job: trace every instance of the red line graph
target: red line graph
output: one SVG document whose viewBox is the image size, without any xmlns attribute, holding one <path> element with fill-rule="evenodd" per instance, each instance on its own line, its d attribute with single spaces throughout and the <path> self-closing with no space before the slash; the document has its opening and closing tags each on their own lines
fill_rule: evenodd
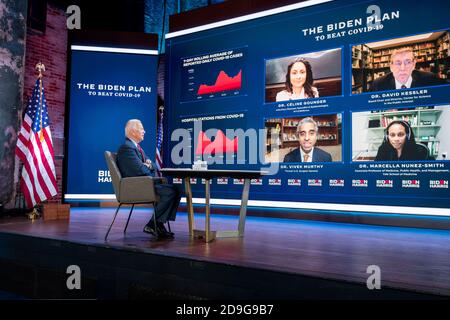
<svg viewBox="0 0 450 320">
<path fill-rule="evenodd" d="M 236 90 L 241 89 L 241 83 L 242 69 L 236 76 L 232 77 L 228 76 L 225 71 L 221 70 L 218 76 L 214 85 L 210 85 L 202 84 L 199 87 L 197 94 L 199 95 L 210 94 L 219 92 L 223 91 Z"/>
</svg>

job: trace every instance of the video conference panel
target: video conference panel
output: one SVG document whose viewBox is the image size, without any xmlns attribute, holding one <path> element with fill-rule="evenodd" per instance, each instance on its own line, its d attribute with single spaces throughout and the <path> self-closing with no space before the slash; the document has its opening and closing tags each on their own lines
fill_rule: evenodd
<svg viewBox="0 0 450 320">
<path fill-rule="evenodd" d="M 195 160 L 206 160 L 209 168 L 267 170 L 269 175 L 252 182 L 251 198 L 255 200 L 430 207 L 449 208 L 450 195 L 448 191 L 450 138 L 450 38 L 448 14 L 450 2 L 433 0 L 412 5 L 407 1 L 351 1 L 344 0 L 320 3 L 308 1 L 300 4 L 298 8 L 284 11 L 285 7 L 274 13 L 257 18 L 245 17 L 242 21 L 200 31 L 169 35 L 166 40 L 167 69 L 165 101 L 168 108 L 168 125 L 165 143 L 165 166 L 190 167 Z M 231 179 L 218 179 L 213 181 L 212 195 L 217 198 L 240 198 L 241 182 Z M 200 180 L 192 186 L 194 191 L 204 190 Z M 184 134 L 176 129 L 186 129 Z"/>
</svg>

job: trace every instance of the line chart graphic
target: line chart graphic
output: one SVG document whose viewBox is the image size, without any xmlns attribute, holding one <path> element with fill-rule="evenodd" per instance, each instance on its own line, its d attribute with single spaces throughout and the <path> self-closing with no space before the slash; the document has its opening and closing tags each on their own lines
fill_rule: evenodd
<svg viewBox="0 0 450 320">
<path fill-rule="evenodd" d="M 201 84 L 197 92 L 197 95 L 211 94 L 224 91 L 236 90 L 240 90 L 242 85 L 242 70 L 239 70 L 239 72 L 235 77 L 231 77 L 224 72 L 226 71 L 221 70 L 217 78 L 217 79 L 213 85 Z"/>
<path fill-rule="evenodd" d="M 182 64 L 181 89 L 181 102 L 199 101 L 227 97 L 239 96 L 244 94 L 245 74 L 244 66 L 246 53 L 244 48 L 236 49 L 196 56 L 182 59 L 181 64 Z"/>
</svg>

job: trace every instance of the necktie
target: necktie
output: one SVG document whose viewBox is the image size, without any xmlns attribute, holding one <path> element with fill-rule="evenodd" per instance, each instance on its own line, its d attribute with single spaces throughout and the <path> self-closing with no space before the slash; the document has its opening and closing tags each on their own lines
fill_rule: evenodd
<svg viewBox="0 0 450 320">
<path fill-rule="evenodd" d="M 309 154 L 304 154 L 304 162 L 308 162 L 309 156 Z"/>
<path fill-rule="evenodd" d="M 141 155 L 142 160 L 144 163 L 145 159 L 145 158 L 143 150 L 139 144 L 137 144 L 137 148 Z"/>
<path fill-rule="evenodd" d="M 403 89 L 408 88 L 404 85 L 402 85 L 401 88 Z"/>
</svg>

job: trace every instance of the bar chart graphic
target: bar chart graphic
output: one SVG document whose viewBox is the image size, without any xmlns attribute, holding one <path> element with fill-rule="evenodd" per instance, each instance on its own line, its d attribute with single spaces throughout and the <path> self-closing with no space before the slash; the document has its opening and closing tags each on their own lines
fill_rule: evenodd
<svg viewBox="0 0 450 320">
<path fill-rule="evenodd" d="M 219 129 L 217 131 L 213 141 L 204 132 L 200 132 L 197 138 L 197 147 L 194 155 L 209 155 L 224 154 L 231 153 L 236 154 L 238 150 L 238 137 L 234 137 L 230 139 L 225 135 L 223 131 Z"/>
</svg>

